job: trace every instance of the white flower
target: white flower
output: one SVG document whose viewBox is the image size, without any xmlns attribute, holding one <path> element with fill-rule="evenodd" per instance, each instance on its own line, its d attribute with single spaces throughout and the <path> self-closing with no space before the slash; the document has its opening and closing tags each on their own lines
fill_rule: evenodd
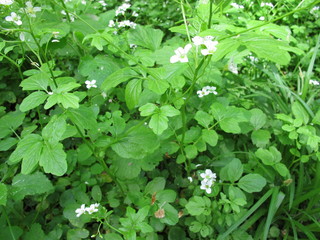
<svg viewBox="0 0 320 240">
<path fill-rule="evenodd" d="M 97 85 L 95 84 L 96 82 L 96 80 L 92 80 L 92 81 L 87 80 L 86 82 L 85 80 L 86 87 L 89 89 L 93 87 L 93 88 L 97 88 Z"/>
<path fill-rule="evenodd" d="M 125 3 L 121 5 L 121 7 L 120 5 L 116 11 L 115 15 L 117 16 L 121 14 L 124 15 L 125 11 L 131 6 L 129 3 Z"/>
<path fill-rule="evenodd" d="M 11 22 L 11 21 L 15 23 L 17 25 L 22 25 L 21 17 L 16 14 L 15 12 L 11 12 L 11 16 L 7 16 L 5 19 L 6 21 Z"/>
<path fill-rule="evenodd" d="M 203 182 L 205 183 L 200 182 L 202 183 L 200 187 L 200 189 L 205 190 L 207 194 L 210 194 L 212 191 L 211 187 L 212 185 L 212 181 L 207 181 L 209 182 Z"/>
<path fill-rule="evenodd" d="M 206 169 L 205 172 L 200 174 L 200 177 L 204 179 L 204 182 L 211 182 L 211 186 L 212 185 L 212 181 L 214 181 L 215 183 L 216 179 L 216 173 L 213 173 L 210 169 Z"/>
<path fill-rule="evenodd" d="M 194 44 L 194 45 L 199 46 L 202 44 L 203 44 L 204 40 L 205 39 L 199 36 L 194 36 L 196 37 L 192 38 L 192 40 Z"/>
<path fill-rule="evenodd" d="M 188 62 L 187 54 L 192 47 L 192 45 L 191 44 L 187 44 L 184 48 L 180 47 L 174 51 L 176 55 L 172 56 L 170 59 L 170 63 L 183 62 Z"/>
<path fill-rule="evenodd" d="M 319 86 L 320 84 L 320 82 L 315 80 L 311 80 L 310 79 L 309 84 L 314 85 L 315 85 Z"/>
<path fill-rule="evenodd" d="M 188 177 L 188 179 L 190 183 L 193 182 L 193 178 L 192 177 Z"/>
<path fill-rule="evenodd" d="M 205 87 L 201 90 L 206 91 L 209 93 L 213 93 L 215 95 L 219 94 L 216 92 L 216 87 L 212 86 L 207 86 Z"/>
<path fill-rule="evenodd" d="M 258 18 L 260 19 L 258 20 L 264 21 L 266 19 L 264 18 L 266 17 L 262 16 Z"/>
<path fill-rule="evenodd" d="M 208 95 L 209 94 L 211 93 L 207 91 L 202 89 L 202 90 L 197 91 L 198 97 L 201 98 L 204 96 Z"/>
<path fill-rule="evenodd" d="M 140 16 L 139 15 L 137 12 L 133 11 L 132 16 L 136 17 Z"/>
<path fill-rule="evenodd" d="M 95 213 L 93 212 L 98 212 L 98 209 L 96 209 L 100 206 L 99 205 L 98 203 L 94 203 L 96 204 L 91 204 L 90 206 L 85 209 L 85 211 L 86 211 L 90 214 Z"/>
<path fill-rule="evenodd" d="M 53 92 L 48 92 L 47 91 L 48 95 L 53 95 Z"/>
<path fill-rule="evenodd" d="M 13 4 L 14 1 L 12 0 L 0 0 L 0 5 L 9 5 Z"/>
<path fill-rule="evenodd" d="M 137 47 L 137 45 L 135 44 L 130 44 L 130 48 L 134 48 L 133 49 Z"/>
<path fill-rule="evenodd" d="M 106 1 L 100 0 L 99 2 L 103 7 L 107 6 L 107 3 L 104 2 Z"/>
<path fill-rule="evenodd" d="M 112 19 L 111 21 L 110 19 L 108 27 L 115 27 L 115 23 Z"/>
<path fill-rule="evenodd" d="M 107 95 L 105 92 L 102 92 L 101 95 L 104 99 L 108 96 Z"/>
<path fill-rule="evenodd" d="M 32 3 L 29 0 L 27 3 L 26 1 L 26 6 L 25 10 L 27 14 L 31 17 L 36 17 L 36 12 L 37 12 L 41 11 L 41 7 L 33 7 Z"/>
<path fill-rule="evenodd" d="M 86 212 L 85 204 L 82 204 L 81 207 L 75 210 L 75 214 L 76 213 L 78 214 L 75 216 L 79 217 Z"/>
<path fill-rule="evenodd" d="M 204 56 L 213 54 L 217 49 L 216 45 L 218 44 L 218 41 L 205 41 L 204 43 L 207 48 L 208 49 L 202 49 L 201 52 L 203 56 L 204 54 Z"/>
</svg>

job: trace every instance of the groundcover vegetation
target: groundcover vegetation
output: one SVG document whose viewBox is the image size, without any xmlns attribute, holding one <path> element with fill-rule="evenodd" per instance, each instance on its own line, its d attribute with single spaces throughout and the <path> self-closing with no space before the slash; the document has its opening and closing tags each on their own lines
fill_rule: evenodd
<svg viewBox="0 0 320 240">
<path fill-rule="evenodd" d="M 319 151 L 320 134 L 319 31 L 320 1 L 283 0 L 270 2 L 202 0 L 198 1 L 86 0 L 0 0 L 0 165 L 0 239 L 9 240 L 104 239 L 108 240 L 135 239 L 159 240 L 210 239 L 229 240 L 268 239 L 320 239 L 320 155 Z"/>
</svg>

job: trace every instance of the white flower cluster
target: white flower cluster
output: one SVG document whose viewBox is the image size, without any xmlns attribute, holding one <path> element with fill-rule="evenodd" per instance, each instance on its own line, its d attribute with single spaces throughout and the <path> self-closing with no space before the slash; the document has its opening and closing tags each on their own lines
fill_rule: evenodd
<svg viewBox="0 0 320 240">
<path fill-rule="evenodd" d="M 96 81 L 97 80 L 91 80 L 93 81 L 86 80 L 88 81 L 85 81 L 86 86 L 88 89 L 93 88 L 97 88 Z"/>
<path fill-rule="evenodd" d="M 211 93 L 215 95 L 219 94 L 216 91 L 216 87 L 212 86 L 206 86 L 202 88 L 202 90 L 197 91 L 198 97 L 201 98 L 204 96 L 209 95 Z"/>
<path fill-rule="evenodd" d="M 313 7 L 310 11 L 311 15 L 312 13 L 317 19 L 319 17 L 319 13 L 318 12 L 320 8 L 319 6 L 317 6 Z"/>
<path fill-rule="evenodd" d="M 9 5 L 13 4 L 14 1 L 12 0 L 0 0 L 0 5 Z"/>
<path fill-rule="evenodd" d="M 79 217 L 83 214 L 87 212 L 89 214 L 91 214 L 95 212 L 98 212 L 99 203 L 94 203 L 96 204 L 92 204 L 88 207 L 85 207 L 85 204 L 82 204 L 81 207 L 75 210 L 75 214 L 76 213 L 78 214 L 75 216 Z"/>
<path fill-rule="evenodd" d="M 115 20 L 117 21 L 111 20 L 109 22 L 108 27 L 112 28 L 115 27 L 121 28 L 128 27 L 135 29 L 137 25 L 136 23 L 129 21 L 131 20 L 118 21 L 118 19 Z M 115 14 L 116 16 L 120 15 L 124 15 L 127 9 L 131 7 L 131 4 L 127 2 L 130 2 L 130 0 L 125 0 L 125 1 L 122 5 L 117 8 Z M 132 16 L 135 17 L 139 16 L 139 14 L 137 12 L 133 11 Z M 114 34 L 117 34 L 117 31 L 115 31 Z"/>
<path fill-rule="evenodd" d="M 311 80 L 310 79 L 309 84 L 313 85 L 318 86 L 320 85 L 320 82 L 315 80 Z"/>
<path fill-rule="evenodd" d="M 124 15 L 127 9 L 130 8 L 131 4 L 127 3 L 123 3 L 122 5 L 118 7 L 115 14 L 116 14 L 116 16 L 120 15 L 120 14 Z"/>
<path fill-rule="evenodd" d="M 207 191 L 205 192 L 209 194 L 213 191 L 212 190 L 211 188 L 214 184 L 215 181 L 216 183 L 216 177 L 217 179 L 216 173 L 213 173 L 210 169 L 206 169 L 205 172 L 200 174 L 200 176 L 202 179 L 200 189 Z"/>
<path fill-rule="evenodd" d="M 205 56 L 213 54 L 217 49 L 216 45 L 218 44 L 218 41 L 213 41 L 214 37 L 210 36 L 203 37 L 197 36 L 191 39 L 193 43 L 196 47 L 198 50 L 198 46 L 205 45 L 206 49 L 201 49 L 201 54 Z M 184 48 L 180 47 L 174 51 L 176 53 L 170 59 L 171 64 L 172 63 L 181 62 L 187 62 L 189 61 L 187 55 L 191 48 L 192 48 L 192 44 L 187 44 Z"/>
<path fill-rule="evenodd" d="M 264 18 L 266 17 L 263 16 L 259 17 L 259 19 L 260 21 L 264 21 L 266 19 Z"/>
<path fill-rule="evenodd" d="M 240 5 L 236 3 L 231 3 L 230 5 L 235 8 L 239 9 L 243 9 L 245 7 L 242 5 Z"/>
<path fill-rule="evenodd" d="M 266 6 L 274 8 L 273 7 L 275 6 L 271 3 L 265 3 L 263 2 L 259 5 L 262 7 Z"/>
</svg>

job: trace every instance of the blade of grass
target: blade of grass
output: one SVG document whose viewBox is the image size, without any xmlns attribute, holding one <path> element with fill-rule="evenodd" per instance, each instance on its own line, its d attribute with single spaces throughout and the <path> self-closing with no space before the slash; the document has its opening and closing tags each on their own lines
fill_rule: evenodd
<svg viewBox="0 0 320 240">
<path fill-rule="evenodd" d="M 254 223 L 267 213 L 267 209 L 263 208 L 260 209 L 256 211 L 258 212 L 256 212 L 245 222 L 244 223 L 240 228 L 245 231 L 246 231 L 251 227 L 255 224 Z"/>
<path fill-rule="evenodd" d="M 272 223 L 273 218 L 275 214 L 280 206 L 285 197 L 285 194 L 279 191 L 279 187 L 275 187 L 272 196 L 271 201 L 269 206 L 268 215 L 265 224 L 264 228 L 263 235 L 262 239 L 266 240 L 268 236 L 269 230 Z"/>
<path fill-rule="evenodd" d="M 218 236 L 217 240 L 222 240 L 224 239 L 240 226 L 244 221 L 260 207 L 270 196 L 273 193 L 274 189 L 275 188 L 272 188 L 261 197 L 247 212 L 226 231 L 222 234 Z"/>
<path fill-rule="evenodd" d="M 308 229 L 309 228 L 305 226 L 298 222 L 294 220 L 293 219 L 294 224 L 307 236 L 309 240 L 317 240 L 317 239 L 313 233 Z"/>
<path fill-rule="evenodd" d="M 318 187 L 313 190 L 307 193 L 301 194 L 298 195 L 300 196 L 296 198 L 293 203 L 292 206 L 295 207 L 297 206 L 304 201 L 309 200 L 307 199 L 311 199 L 317 195 L 319 195 L 320 193 L 320 187 Z"/>
</svg>

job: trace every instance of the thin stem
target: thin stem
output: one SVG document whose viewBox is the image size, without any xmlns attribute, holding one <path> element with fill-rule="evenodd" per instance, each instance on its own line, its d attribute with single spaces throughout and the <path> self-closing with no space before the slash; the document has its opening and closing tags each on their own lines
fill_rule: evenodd
<svg viewBox="0 0 320 240">
<path fill-rule="evenodd" d="M 186 29 L 187 34 L 189 42 L 191 42 L 191 39 L 189 31 L 187 22 L 186 17 L 185 11 L 183 3 L 183 0 L 180 1 L 180 2 L 182 13 L 183 18 Z"/>
<path fill-rule="evenodd" d="M 210 10 L 209 15 L 208 24 L 207 28 L 210 29 L 211 25 L 212 15 L 213 11 L 212 13 L 213 4 L 213 0 L 210 0 L 210 8 L 209 12 Z"/>
</svg>

